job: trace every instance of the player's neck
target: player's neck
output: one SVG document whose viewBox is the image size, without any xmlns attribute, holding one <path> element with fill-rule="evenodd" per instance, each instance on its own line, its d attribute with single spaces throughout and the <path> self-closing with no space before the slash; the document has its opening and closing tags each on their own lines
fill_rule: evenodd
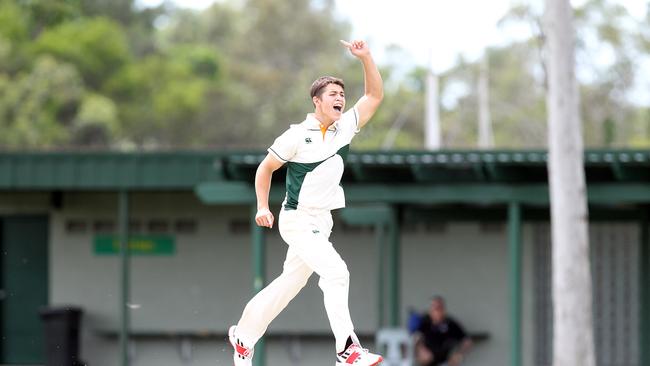
<svg viewBox="0 0 650 366">
<path fill-rule="evenodd" d="M 329 128 L 335 121 L 329 118 L 321 113 L 320 114 L 318 110 L 316 110 L 313 115 L 321 124 L 321 125 L 326 127 Z"/>
</svg>

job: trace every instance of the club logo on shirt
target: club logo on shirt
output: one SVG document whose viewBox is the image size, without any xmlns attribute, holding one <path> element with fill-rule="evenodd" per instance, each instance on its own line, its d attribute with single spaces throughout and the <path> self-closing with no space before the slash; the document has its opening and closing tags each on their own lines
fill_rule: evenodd
<svg viewBox="0 0 650 366">
<path fill-rule="evenodd" d="M 306 137 L 308 138 L 305 138 L 305 143 L 308 143 L 306 144 L 312 143 L 312 139 L 310 137 Z"/>
</svg>

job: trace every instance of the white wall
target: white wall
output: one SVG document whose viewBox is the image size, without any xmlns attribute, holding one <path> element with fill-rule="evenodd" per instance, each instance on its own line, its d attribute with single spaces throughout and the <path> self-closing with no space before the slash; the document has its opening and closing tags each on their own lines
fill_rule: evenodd
<svg viewBox="0 0 650 366">
<path fill-rule="evenodd" d="M 231 218 L 249 219 L 249 207 L 208 207 L 201 205 L 191 193 L 138 193 L 132 196 L 132 218 L 143 220 L 193 218 L 199 223 L 195 234 L 177 235 L 175 256 L 137 256 L 132 258 L 132 302 L 140 307 L 131 311 L 134 333 L 158 333 L 162 338 L 135 338 L 135 365 L 182 365 L 178 352 L 179 342 L 166 335 L 171 333 L 224 334 L 230 324 L 236 322 L 251 293 L 251 246 L 249 233 L 233 234 L 228 230 Z M 432 293 L 444 295 L 448 301 L 449 312 L 465 325 L 469 332 L 488 332 L 490 338 L 476 346 L 466 365 L 498 366 L 507 364 L 509 355 L 509 318 L 507 242 L 505 230 L 484 232 L 477 223 L 452 223 L 443 232 L 407 232 L 402 235 L 402 315 L 404 321 L 409 305 L 425 311 Z M 85 308 L 83 358 L 94 366 L 117 365 L 118 352 L 115 338 L 107 338 L 103 334 L 116 332 L 119 325 L 119 260 L 117 256 L 98 256 L 93 253 L 92 232 L 70 235 L 65 232 L 65 221 L 72 219 L 92 221 L 99 219 L 115 219 L 117 196 L 113 194 L 75 193 L 65 194 L 63 209 L 53 212 L 51 222 L 51 303 L 56 304 L 75 304 Z M 331 239 L 347 263 L 351 273 L 350 309 L 358 333 L 372 333 L 376 330 L 377 308 L 377 252 L 372 232 L 344 233 L 336 227 Z M 270 334 L 299 333 L 325 336 L 321 341 L 300 341 L 303 358 L 312 355 L 327 363 L 333 352 L 333 338 L 328 342 L 329 328 L 315 274 L 307 286 L 269 328 Z M 193 365 L 217 365 L 230 351 L 220 338 L 208 338 L 194 343 Z M 276 231 L 268 235 L 267 256 L 267 272 L 269 281 L 280 273 L 286 248 Z M 526 364 L 530 366 L 532 350 L 531 299 L 529 292 L 524 291 L 524 347 Z M 269 343 L 269 366 L 288 364 L 288 342 L 274 337 Z M 529 288 L 532 252 L 525 249 L 524 290 Z"/>
</svg>

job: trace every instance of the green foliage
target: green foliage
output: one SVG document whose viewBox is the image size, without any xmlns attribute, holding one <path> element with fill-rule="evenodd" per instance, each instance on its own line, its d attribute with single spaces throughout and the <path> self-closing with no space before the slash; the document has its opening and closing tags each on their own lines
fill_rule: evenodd
<svg viewBox="0 0 650 366">
<path fill-rule="evenodd" d="M 141 15 L 134 10 L 135 0 L 81 0 L 81 7 L 84 14 L 91 17 L 98 16 L 108 17 L 122 24 L 126 25 L 138 21 Z"/>
<path fill-rule="evenodd" d="M 25 57 L 24 46 L 29 37 L 29 32 L 30 18 L 27 12 L 12 1 L 6 0 L 0 0 L 0 72 L 8 72 L 12 73 L 19 69 L 28 62 L 27 57 Z"/>
<path fill-rule="evenodd" d="M 7 71 L 9 67 L 11 59 L 12 47 L 12 43 L 8 39 L 4 38 L 0 38 L 0 70 Z"/>
<path fill-rule="evenodd" d="M 345 79 L 348 108 L 364 93 L 362 67 L 337 41 L 349 38 L 350 26 L 335 16 L 334 0 L 233 0 L 216 2 L 203 12 L 172 7 L 169 3 L 153 8 L 143 8 L 131 0 L 0 0 L 0 111 L 0 148 L 66 148 L 70 147 L 143 148 L 265 147 L 290 124 L 301 121 L 312 107 L 308 92 L 312 81 L 322 75 L 335 75 Z M 650 22 L 632 22 L 625 9 L 610 0 L 590 0 L 575 11 L 578 31 L 578 60 L 584 77 L 580 86 L 586 146 L 650 146 L 650 112 L 629 102 L 629 95 L 638 76 L 640 58 L 650 50 Z M 531 6 L 515 6 L 500 23 L 527 23 L 534 34 L 530 39 L 488 50 L 490 104 L 496 148 L 546 147 L 546 129 L 544 48 L 540 17 Z M 397 148 L 413 149 L 423 147 L 424 92 L 425 68 L 404 69 L 398 62 L 405 57 L 397 45 L 389 47 L 389 62 L 381 66 L 386 88 L 384 103 L 355 142 L 356 149 Z M 477 139 L 479 61 L 459 59 L 454 66 L 440 75 L 441 121 L 445 148 L 475 148 Z M 614 56 L 607 64 L 588 56 L 601 49 Z"/>
<path fill-rule="evenodd" d="M 184 45 L 171 49 L 169 52 L 170 56 L 188 65 L 192 74 L 207 80 L 216 80 L 219 75 L 221 64 L 221 62 L 216 52 L 209 47 L 197 45 Z"/>
<path fill-rule="evenodd" d="M 110 99 L 101 95 L 91 93 L 87 93 L 81 102 L 78 113 L 73 121 L 72 127 L 73 131 L 72 136 L 71 143 L 76 146 L 99 147 L 109 147 L 118 135 L 120 129 L 118 115 L 117 105 Z"/>
<path fill-rule="evenodd" d="M 200 131 L 194 129 L 196 116 L 204 106 L 206 93 L 212 84 L 212 80 L 217 79 L 219 66 L 215 54 L 201 48 L 191 49 L 186 48 L 165 56 L 150 56 L 139 62 L 130 64 L 114 77 L 107 86 L 109 94 L 114 95 L 120 108 L 120 113 L 124 128 L 129 133 L 122 137 L 137 144 L 147 144 L 151 146 L 173 146 L 191 144 L 201 137 Z"/>
<path fill-rule="evenodd" d="M 79 0 L 23 0 L 19 4 L 30 14 L 31 22 L 31 27 L 35 33 L 39 32 L 43 29 L 57 25 L 61 23 L 75 19 L 81 16 L 81 5 Z"/>
<path fill-rule="evenodd" d="M 0 3 L 0 34 L 3 38 L 14 41 L 23 41 L 28 38 L 30 21 L 27 13 L 17 5 L 14 1 L 2 0 Z"/>
<path fill-rule="evenodd" d="M 4 133 L 0 135 L 0 144 L 5 147 L 24 148 L 55 147 L 60 144 L 65 144 L 70 139 L 66 128 L 71 125 L 75 114 L 84 92 L 84 87 L 80 75 L 72 65 L 59 62 L 51 57 L 45 56 L 36 60 L 33 70 L 29 73 L 19 75 L 12 80 L 5 74 L 0 81 L 0 125 Z"/>
<path fill-rule="evenodd" d="M 50 54 L 62 60 L 75 64 L 79 69 L 87 83 L 95 88 L 99 88 L 105 80 L 109 78 L 125 64 L 129 61 L 130 57 L 126 39 L 126 35 L 119 25 L 113 21 L 105 18 L 90 18 L 64 23 L 44 31 L 35 41 L 33 45 L 33 53 L 37 55 Z"/>
<path fill-rule="evenodd" d="M 424 93 L 419 89 L 423 86 L 419 83 L 425 75 L 420 68 L 400 78 L 398 81 L 394 81 L 389 70 L 381 70 L 387 87 L 385 99 L 372 120 L 355 139 L 354 146 L 359 149 L 375 149 L 379 148 L 396 149 L 407 149 L 422 148 L 424 144 L 423 118 L 424 114 Z M 395 83 L 395 87 L 390 86 Z M 391 138 L 394 133 L 394 139 Z"/>
<path fill-rule="evenodd" d="M 168 48 L 175 48 L 188 43 L 199 44 L 217 51 L 222 57 L 217 58 L 222 77 L 211 87 L 197 121 L 203 146 L 249 146 L 260 147 L 267 146 L 277 135 L 291 124 L 301 121 L 310 110 L 309 87 L 316 78 L 324 74 L 342 75 L 348 82 L 348 92 L 358 97 L 362 83 L 360 79 L 360 65 L 348 56 L 337 40 L 347 37 L 347 25 L 334 19 L 332 1 L 326 1 L 317 9 L 310 0 L 268 1 L 250 0 L 237 5 L 233 2 L 218 3 L 201 13 L 183 10 L 174 13 L 167 29 L 162 30 L 163 38 L 162 43 Z"/>
<path fill-rule="evenodd" d="M 643 146 L 643 139 L 638 139 L 639 124 L 639 107 L 633 104 L 630 99 L 639 68 L 639 60 L 646 56 L 641 40 L 643 33 L 649 29 L 648 24 L 635 21 L 620 4 L 606 0 L 590 0 L 575 10 L 575 23 L 577 35 L 576 60 L 580 86 L 581 112 L 584 139 L 586 147 L 604 147 Z M 528 23 L 534 34 L 532 38 L 522 43 L 509 45 L 500 49 L 493 49 L 490 53 L 490 101 L 497 147 L 546 147 L 545 83 L 544 38 L 541 32 L 541 15 L 528 5 L 515 6 L 502 20 L 501 25 L 510 22 Z M 607 57 L 595 57 L 595 55 L 610 55 Z M 508 67 L 498 65 L 505 61 Z M 476 110 L 469 114 L 476 117 Z"/>
</svg>

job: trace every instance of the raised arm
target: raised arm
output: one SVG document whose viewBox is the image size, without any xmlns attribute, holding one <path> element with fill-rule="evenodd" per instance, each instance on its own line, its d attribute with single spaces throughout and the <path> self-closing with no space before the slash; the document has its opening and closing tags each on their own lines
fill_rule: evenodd
<svg viewBox="0 0 650 366">
<path fill-rule="evenodd" d="M 258 226 L 262 226 L 272 228 L 274 220 L 274 217 L 269 208 L 269 204 L 268 202 L 271 183 L 271 179 L 273 172 L 280 168 L 284 164 L 269 153 L 257 168 L 255 179 L 255 188 L 257 200 L 257 213 L 255 219 Z"/>
<path fill-rule="evenodd" d="M 383 98 L 383 82 L 378 69 L 373 59 L 368 46 L 364 41 L 356 40 L 351 42 L 347 42 L 342 40 L 341 43 L 350 50 L 350 53 L 359 59 L 363 66 L 365 91 L 363 96 L 359 99 L 355 105 L 359 113 L 359 128 L 363 127 L 372 117 L 379 106 Z"/>
</svg>

